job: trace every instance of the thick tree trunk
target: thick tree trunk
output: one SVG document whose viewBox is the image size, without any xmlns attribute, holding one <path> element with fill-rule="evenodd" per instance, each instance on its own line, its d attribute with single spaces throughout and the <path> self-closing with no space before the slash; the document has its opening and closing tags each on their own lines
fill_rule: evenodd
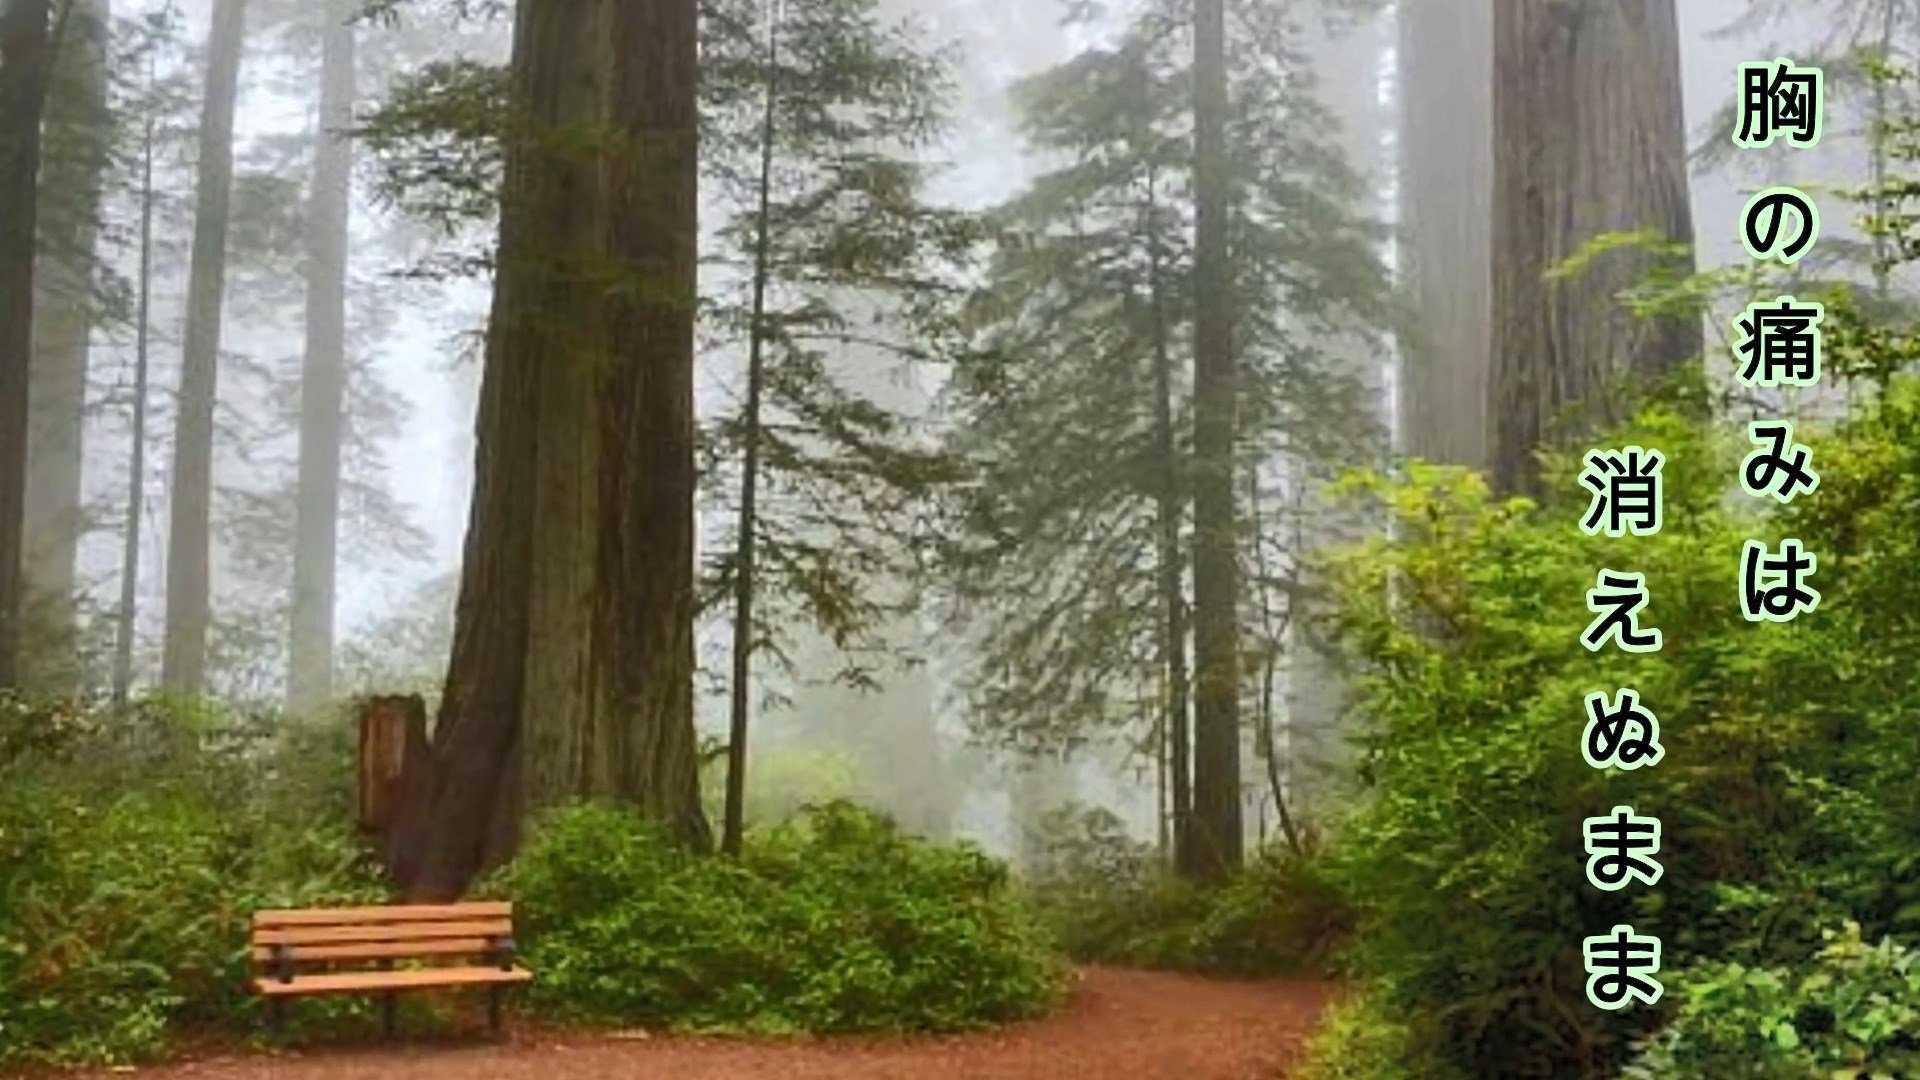
<svg viewBox="0 0 1920 1080">
<path fill-rule="evenodd" d="M 34 641 L 23 662 L 26 684 L 50 692 L 72 691 L 79 682 L 75 610 L 77 553 L 85 524 L 82 503 L 83 433 L 91 332 L 94 324 L 96 252 L 102 183 L 108 157 L 111 119 L 107 111 L 107 53 L 110 16 L 105 0 L 73 0 L 52 60 L 43 136 L 40 188 L 53 194 L 40 202 L 32 381 L 25 505 L 24 590 L 33 615 Z"/>
<path fill-rule="evenodd" d="M 352 152 L 347 130 L 352 123 L 355 94 L 355 34 L 351 8 L 336 4 L 330 6 L 322 42 L 318 139 L 309 209 L 305 355 L 302 376 L 301 428 L 291 613 L 288 709 L 298 716 L 326 706 L 332 695 L 336 570 L 342 440 L 342 407 L 346 369 L 346 299 Z"/>
<path fill-rule="evenodd" d="M 215 0 L 207 48 L 207 75 L 200 131 L 196 212 L 170 490 L 171 517 L 167 569 L 167 604 L 161 681 L 169 690 L 195 695 L 204 689 L 210 606 L 210 528 L 214 412 L 216 400 L 232 175 L 233 127 L 245 25 L 245 0 Z"/>
<path fill-rule="evenodd" d="M 1229 251 L 1230 180 L 1224 150 L 1224 127 L 1227 108 L 1224 0 L 1195 0 L 1195 298 L 1195 596 L 1194 841 L 1181 869 L 1194 878 L 1217 881 L 1241 865 L 1243 845 L 1240 755 L 1238 620 L 1238 533 L 1235 520 L 1234 458 L 1238 399 L 1234 335 L 1235 304 Z"/>
<path fill-rule="evenodd" d="M 616 139 L 609 228 L 614 264 L 624 280 L 608 310 L 615 363 L 598 402 L 608 468 L 600 489 L 611 510 L 601 521 L 601 588 L 596 593 L 596 621 L 609 662 L 599 669 L 605 701 L 602 717 L 622 772 L 614 789 L 693 844 L 705 846 L 711 839 L 698 794 L 697 747 L 693 721 L 696 472 L 695 468 L 694 325 L 697 291 L 698 209 L 697 0 L 622 0 L 615 7 L 612 36 L 616 60 L 611 107 Z"/>
<path fill-rule="evenodd" d="M 1691 316 L 1643 322 L 1624 309 L 1616 295 L 1658 269 L 1681 275 L 1692 271 L 1692 255 L 1677 259 L 1635 249 L 1614 251 L 1572 278 L 1549 282 L 1543 276 L 1595 237 L 1610 232 L 1652 231 L 1665 240 L 1691 245 L 1693 234 L 1687 182 L 1677 24 L 1672 0 L 1623 0 L 1602 4 L 1549 0 L 1502 0 L 1496 5 L 1494 91 L 1495 170 L 1493 251 L 1494 357 L 1489 402 L 1495 427 L 1494 481 L 1502 492 L 1538 494 L 1537 449 L 1546 441 L 1562 442 L 1620 417 L 1628 400 L 1618 392 L 1622 375 L 1642 385 L 1671 373 L 1702 349 L 1700 322 Z M 1570 427 L 1554 426 L 1570 408 Z"/>
<path fill-rule="evenodd" d="M 508 857 L 518 842 L 523 810 L 581 797 L 623 800 L 697 847 L 711 840 L 700 805 L 692 711 L 693 490 L 692 331 L 695 250 L 694 5 L 525 0 L 519 7 L 513 62 L 513 102 L 524 128 L 509 146 L 496 287 L 480 407 L 475 483 L 453 654 L 430 759 L 417 768 L 410 758 L 388 871 L 408 894 L 428 900 L 459 895 L 478 874 Z M 613 147 L 597 141 L 605 121 L 613 126 Z"/>
<path fill-rule="evenodd" d="M 1408 456 L 1439 463 L 1485 468 L 1490 437 L 1486 412 L 1491 343 L 1492 78 L 1492 0 L 1402 0 L 1399 9 L 1399 252 L 1402 283 L 1413 304 L 1416 326 L 1402 337 L 1401 448 Z"/>
<path fill-rule="evenodd" d="M 5 0 L 0 10 L 0 690 L 18 687 L 23 605 L 22 570 L 30 379 L 33 343 L 33 310 L 41 117 L 44 107 L 51 10 L 49 0 Z"/>
</svg>

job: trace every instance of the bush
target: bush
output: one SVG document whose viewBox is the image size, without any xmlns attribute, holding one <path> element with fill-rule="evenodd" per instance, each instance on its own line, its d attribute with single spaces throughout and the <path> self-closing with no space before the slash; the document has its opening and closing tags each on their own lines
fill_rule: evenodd
<svg viewBox="0 0 1920 1080">
<path fill-rule="evenodd" d="M 834 802 L 754 836 L 739 861 L 690 855 L 664 840 L 628 810 L 602 806 L 570 807 L 551 813 L 534 829 L 517 860 L 488 884 L 489 892 L 515 899 L 525 956 L 540 977 L 529 991 L 528 1003 L 556 1018 L 708 1031 L 791 1032 L 949 1032 L 1038 1015 L 1056 1000 L 1062 982 L 1046 938 L 1013 893 L 1004 867 L 967 845 L 943 846 L 907 837 L 884 820 L 844 803 Z"/>
<path fill-rule="evenodd" d="M 1304 1059 L 1288 1074 L 1291 1080 L 1464 1080 L 1459 1074 L 1418 1072 L 1406 1063 L 1414 1057 L 1410 1028 L 1385 1005 L 1380 994 L 1363 988 L 1358 994 L 1332 1002 L 1307 1046 Z"/>
<path fill-rule="evenodd" d="M 1864 944 L 1857 923 L 1825 934 L 1828 944 L 1807 963 L 1793 969 L 1752 967 L 1738 963 L 1702 964 L 1673 980 L 1681 1004 L 1672 1021 L 1622 1074 L 1623 1080 L 1688 1080 L 1698 1077 L 1738 1076 L 1755 1080 L 1827 1080 L 1832 1077 L 1915 1075 L 1920 1069 L 1920 953 L 1885 938 L 1877 945 Z"/>
<path fill-rule="evenodd" d="M 374 898 L 382 895 L 342 824 L 316 827 L 264 813 L 255 779 L 264 761 L 244 727 L 210 711 L 150 706 L 116 717 L 69 703 L 36 708 L 13 702 L 0 716 L 0 890 L 0 1065 L 118 1063 L 157 1056 L 180 1028 L 195 1025 L 238 1027 L 253 1016 L 256 1004 L 247 993 L 246 919 L 259 907 Z"/>
<path fill-rule="evenodd" d="M 1345 901 L 1326 879 L 1312 848 L 1304 858 L 1278 846 L 1257 852 L 1247 867 L 1222 887 L 1202 889 L 1169 873 L 1153 847 L 1131 838 L 1118 818 L 1104 809 L 1070 805 L 1051 812 L 1039 823 L 1032 838 L 1038 854 L 1027 887 L 1043 920 L 1071 957 L 1086 962 L 1238 975 L 1324 974 L 1333 950 L 1349 928 Z"/>
</svg>

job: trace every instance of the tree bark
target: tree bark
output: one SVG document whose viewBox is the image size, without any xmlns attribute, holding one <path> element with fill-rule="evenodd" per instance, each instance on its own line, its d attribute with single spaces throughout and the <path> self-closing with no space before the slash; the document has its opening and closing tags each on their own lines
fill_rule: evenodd
<svg viewBox="0 0 1920 1080">
<path fill-rule="evenodd" d="M 1693 233 L 1687 182 L 1677 23 L 1672 0 L 1623 0 L 1602 4 L 1549 0 L 1502 0 L 1496 5 L 1494 91 L 1495 170 L 1493 251 L 1494 357 L 1489 402 L 1495 426 L 1494 482 L 1505 493 L 1539 494 L 1537 448 L 1575 438 L 1622 417 L 1631 402 L 1618 388 L 1646 384 L 1670 374 L 1703 347 L 1700 323 L 1693 315 L 1644 321 L 1625 310 L 1616 296 L 1657 270 L 1682 275 L 1692 271 L 1692 254 L 1679 259 L 1639 249 L 1616 249 L 1574 277 L 1549 282 L 1544 274 L 1604 233 L 1650 230 L 1666 241 L 1692 245 Z M 1571 413 L 1568 427 L 1555 427 L 1564 409 Z"/>
<path fill-rule="evenodd" d="M 37 641 L 26 653 L 24 676 L 28 685 L 53 694 L 77 689 L 80 675 L 76 645 L 77 554 L 85 523 L 82 502 L 83 434 L 91 332 L 94 325 L 96 252 L 103 177 L 110 148 L 107 102 L 107 55 L 110 15 L 105 0 L 73 0 L 59 40 L 53 45 L 48 74 L 58 91 L 49 91 L 42 127 L 41 189 L 54 194 L 42 201 L 38 215 L 31 414 L 29 419 L 22 578 Z"/>
<path fill-rule="evenodd" d="M 346 373 L 346 294 L 350 220 L 352 145 L 348 135 L 355 99 L 355 34 L 351 9 L 332 3 L 323 34 L 318 133 L 309 210 L 305 356 L 302 375 L 301 427 L 291 612 L 288 710 L 298 716 L 325 707 L 332 695 L 337 550 L 342 442 L 342 406 Z"/>
<path fill-rule="evenodd" d="M 33 343 L 33 309 L 41 119 L 44 109 L 51 10 L 49 0 L 8 0 L 0 19 L 0 690 L 18 687 L 23 607 L 22 568 L 30 383 Z"/>
<path fill-rule="evenodd" d="M 462 893 L 476 876 L 512 855 L 526 810 L 578 798 L 622 800 L 695 847 L 711 841 L 700 806 L 693 722 L 693 326 L 696 174 L 694 4 L 525 0 L 518 9 L 513 60 L 514 137 L 509 140 L 496 286 L 479 414 L 475 483 L 453 653 L 431 753 L 409 759 L 388 873 L 412 897 L 441 900 Z"/>
<path fill-rule="evenodd" d="M 1234 348 L 1235 301 L 1228 245 L 1231 192 L 1223 141 L 1227 104 L 1224 0 L 1195 0 L 1195 478 L 1195 590 L 1194 841 L 1181 869 L 1196 880 L 1220 880 L 1242 864 L 1243 843 L 1240 759 L 1238 612 L 1238 533 L 1235 520 L 1234 458 L 1238 393 Z"/>
<path fill-rule="evenodd" d="M 170 529 L 167 572 L 167 609 L 161 682 L 171 691 L 196 695 L 204 689 L 210 609 L 210 528 L 214 410 L 216 400 L 232 176 L 233 128 L 245 27 L 245 0 L 215 0 L 207 47 L 207 77 L 200 130 L 196 212 L 188 288 L 187 311 L 170 489 Z"/>
</svg>

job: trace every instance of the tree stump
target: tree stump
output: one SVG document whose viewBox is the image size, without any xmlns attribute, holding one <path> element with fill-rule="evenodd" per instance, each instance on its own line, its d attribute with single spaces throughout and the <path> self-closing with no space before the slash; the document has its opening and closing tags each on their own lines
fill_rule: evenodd
<svg viewBox="0 0 1920 1080">
<path fill-rule="evenodd" d="M 400 800 L 405 766 L 410 756 L 427 754 L 425 702 L 417 695 L 371 697 L 362 702 L 359 715 L 359 738 L 357 800 L 357 823 L 363 834 L 381 841 L 388 835 Z"/>
</svg>

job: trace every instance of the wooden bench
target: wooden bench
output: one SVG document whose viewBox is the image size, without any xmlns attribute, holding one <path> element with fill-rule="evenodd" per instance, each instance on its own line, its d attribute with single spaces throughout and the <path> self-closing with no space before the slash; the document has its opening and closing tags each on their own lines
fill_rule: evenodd
<svg viewBox="0 0 1920 1080">
<path fill-rule="evenodd" d="M 530 981 L 531 973 L 515 964 L 511 902 L 481 902 L 446 905 L 413 905 L 261 911 L 253 914 L 250 941 L 254 977 L 251 988 L 268 999 L 273 1023 L 278 1027 L 287 998 L 314 995 L 381 994 L 384 1030 L 392 1038 L 395 996 L 408 991 L 484 986 L 488 988 L 490 1030 L 499 1031 L 501 996 L 506 987 Z M 401 962 L 431 966 L 398 967 Z"/>
</svg>

